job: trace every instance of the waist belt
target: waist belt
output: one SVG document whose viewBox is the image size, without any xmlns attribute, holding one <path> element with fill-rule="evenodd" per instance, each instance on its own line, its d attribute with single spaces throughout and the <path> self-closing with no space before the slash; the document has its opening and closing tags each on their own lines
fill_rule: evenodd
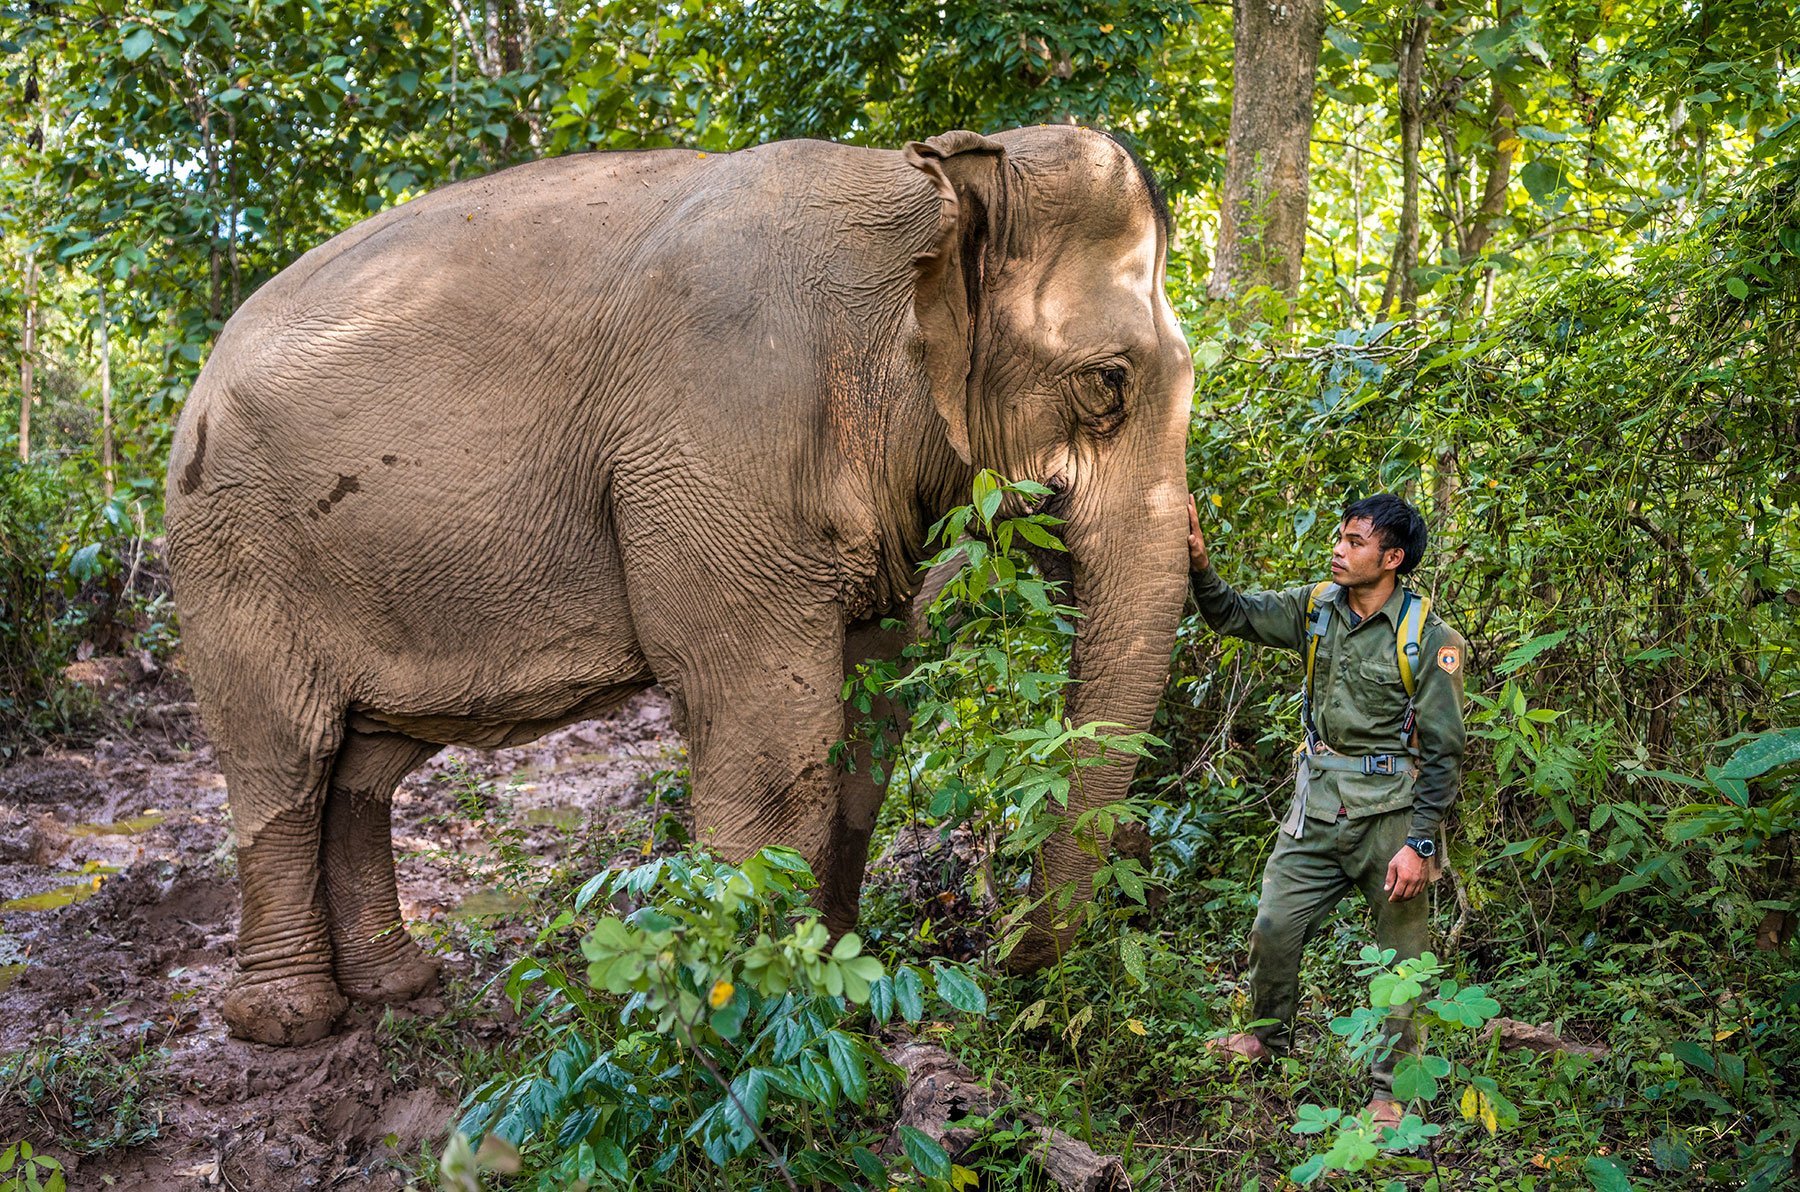
<svg viewBox="0 0 1800 1192">
<path fill-rule="evenodd" d="M 1389 754 L 1370 755 L 1357 757 L 1330 753 L 1320 754 L 1305 752 L 1301 755 L 1306 759 L 1308 765 L 1315 770 L 1351 772 L 1373 775 L 1390 775 L 1400 773 L 1416 772 L 1417 767 L 1409 757 Z"/>
</svg>

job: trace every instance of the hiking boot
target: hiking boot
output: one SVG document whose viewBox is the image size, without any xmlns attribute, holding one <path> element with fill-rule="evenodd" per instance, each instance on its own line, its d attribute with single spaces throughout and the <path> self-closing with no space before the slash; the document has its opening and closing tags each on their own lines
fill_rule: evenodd
<svg viewBox="0 0 1800 1192">
<path fill-rule="evenodd" d="M 1210 1052 L 1227 1055 L 1254 1064 L 1260 1064 L 1273 1059 L 1273 1053 L 1256 1034 L 1248 1032 L 1241 1032 L 1219 1039 L 1209 1040 L 1206 1046 Z"/>
</svg>

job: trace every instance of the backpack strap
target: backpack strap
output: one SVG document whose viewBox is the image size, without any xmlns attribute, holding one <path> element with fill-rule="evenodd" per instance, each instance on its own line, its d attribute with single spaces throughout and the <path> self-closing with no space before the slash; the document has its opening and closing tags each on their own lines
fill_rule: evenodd
<svg viewBox="0 0 1800 1192">
<path fill-rule="evenodd" d="M 1396 653 L 1401 679 L 1410 700 L 1416 693 L 1420 667 L 1422 630 L 1431 608 L 1431 599 L 1407 591 L 1399 624 L 1396 631 Z"/>
<path fill-rule="evenodd" d="M 1336 586 L 1331 580 L 1316 583 L 1308 595 L 1306 608 L 1305 679 L 1301 694 L 1304 729 L 1306 733 L 1308 752 L 1315 752 L 1322 743 L 1312 717 L 1311 704 L 1314 682 L 1315 661 L 1318 644 L 1329 628 L 1330 606 L 1327 600 L 1328 595 L 1335 594 Z"/>
<path fill-rule="evenodd" d="M 1406 591 L 1400 619 L 1396 632 L 1396 652 L 1399 671 L 1407 697 L 1402 723 L 1402 736 L 1408 750 L 1416 756 L 1418 751 L 1415 741 L 1415 699 L 1420 671 L 1422 630 L 1431 608 L 1431 598 Z"/>
</svg>

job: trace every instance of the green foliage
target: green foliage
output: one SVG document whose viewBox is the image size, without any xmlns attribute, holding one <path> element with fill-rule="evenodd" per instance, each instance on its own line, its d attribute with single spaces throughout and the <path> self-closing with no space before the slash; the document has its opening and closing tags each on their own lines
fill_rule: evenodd
<svg viewBox="0 0 1800 1192">
<path fill-rule="evenodd" d="M 0 32 L 8 151 L 0 159 L 0 320 L 11 343 L 33 307 L 37 399 L 30 466 L 16 467 L 19 372 L 0 369 L 0 750 L 74 729 L 88 709 L 55 678 L 82 640 L 167 652 L 178 637 L 164 597 L 126 580 L 161 526 L 160 490 L 174 412 L 229 314 L 273 273 L 365 214 L 531 156 L 676 144 L 723 151 L 777 135 L 823 135 L 886 148 L 948 129 L 1073 119 L 1129 132 L 1171 192 L 1178 233 L 1168 277 L 1198 368 L 1190 469 L 1214 557 L 1234 581 L 1271 587 L 1314 579 L 1341 499 L 1387 488 L 1425 507 L 1435 544 L 1419 582 L 1470 639 L 1471 747 L 1441 926 L 1458 932 L 1455 975 L 1418 979 L 1463 1040 L 1490 1000 L 1612 1045 L 1608 1060 L 1443 1052 L 1525 1107 L 1513 1126 L 1474 1081 L 1420 1066 L 1407 1079 L 1464 1117 L 1426 1140 L 1432 1178 L 1497 1189 L 1673 1182 L 1773 1189 L 1790 1176 L 1800 1113 L 1780 1075 L 1800 1066 L 1792 943 L 1800 628 L 1800 429 L 1792 397 L 1800 290 L 1796 9 L 1749 0 L 1402 4 L 1381 0 L 1332 7 L 1319 67 L 1305 284 L 1246 326 L 1203 294 L 1232 85 L 1229 5 L 1191 3 L 466 5 L 476 21 L 422 0 L 223 0 L 166 7 L 102 0 L 24 8 Z M 1032 489 L 991 478 L 934 547 L 964 565 L 906 668 L 862 674 L 846 694 L 871 722 L 888 693 L 912 703 L 914 733 L 895 750 L 873 734 L 874 778 L 893 785 L 881 828 L 962 826 L 984 849 L 1003 951 L 1035 848 L 1060 824 L 1095 848 L 1121 818 L 1148 820 L 1158 841 L 1151 866 L 1101 859 L 1099 898 L 1075 910 L 1100 922 L 1048 977 L 964 982 L 905 960 L 949 950 L 936 909 L 873 903 L 863 929 L 885 975 L 814 945 L 775 886 L 740 903 L 732 936 L 711 893 L 658 891 L 676 925 L 616 918 L 624 934 L 600 943 L 616 995 L 542 960 L 512 977 L 544 1064 L 515 1063 L 496 1106 L 564 1098 L 521 1142 L 530 1172 L 606 1170 L 614 1153 L 556 1139 L 576 1113 L 635 1162 L 715 1147 L 693 1181 L 769 1182 L 753 1132 L 696 1056 L 706 1055 L 755 1108 L 757 1070 L 786 1071 L 808 1054 L 824 1076 L 763 1084 L 762 1135 L 874 1184 L 887 1172 L 858 1165 L 884 1084 L 871 1062 L 861 1105 L 817 1038 L 779 1062 L 764 1031 L 785 1004 L 857 1047 L 867 1021 L 960 1009 L 948 1041 L 1056 1121 L 1127 1155 L 1138 1185 L 1273 1184 L 1327 1134 L 1339 1160 L 1402 1164 L 1328 1106 L 1357 1101 L 1364 1077 L 1348 1036 L 1331 1034 L 1271 1075 L 1267 1102 L 1244 1099 L 1203 1043 L 1243 1008 L 1217 992 L 1234 971 L 1295 725 L 1295 667 L 1183 626 L 1173 685 L 1129 803 L 1066 823 L 1084 760 L 1151 741 L 1060 720 L 1074 613 L 1022 551 L 1058 553 Z M 1392 274 L 1401 193 L 1396 52 L 1426 15 L 1418 317 L 1375 315 Z M 541 873 L 503 832 L 479 876 L 529 899 L 551 925 L 540 949 L 560 960 L 596 925 L 600 894 L 576 913 L 571 875 Z M 1022 1186 L 1019 1121 L 983 1122 L 973 1159 L 986 1186 Z M 1307 988 L 1348 1006 L 1359 928 L 1322 939 Z M 115 491 L 103 491 L 98 377 L 103 329 L 114 390 Z M 1183 1169 L 1182 1151 L 1132 1148 L 1142 1136 L 1235 1151 Z M 626 1150 L 620 1122 L 648 1113 L 658 1139 Z M 669 982 L 647 941 L 665 933 L 684 958 Z M 458 1180 L 508 1158 L 463 1145 Z M 456 929 L 489 954 L 503 943 L 480 926 Z M 601 1054 L 625 1076 L 580 1083 Z M 118 1134 L 97 1111 L 82 1120 L 94 1139 Z M 689 1180 L 682 1162 L 643 1182 Z"/>
<path fill-rule="evenodd" d="M 794 1177 L 851 1189 L 889 1167 L 869 1149 L 876 1136 L 860 1118 L 885 1079 L 886 1064 L 857 1023 L 922 1022 L 928 988 L 951 1010 L 980 1015 L 986 1006 L 979 986 L 957 966 L 884 968 L 851 932 L 834 942 L 804 896 L 816 884 L 803 859 L 790 850 L 768 847 L 737 867 L 692 850 L 594 876 L 541 935 L 540 945 L 575 927 L 584 930 L 585 981 L 565 970 L 555 951 L 512 965 L 504 989 L 545 1049 L 471 1092 L 458 1128 L 459 1138 L 495 1136 L 483 1149 L 533 1172 L 538 1187 L 629 1186 L 639 1175 L 674 1178 L 696 1149 L 716 1168 L 744 1173 L 761 1158 Z M 947 1179 L 948 1159 L 927 1140 L 908 1142 L 907 1159 L 927 1181 Z M 462 1142 L 445 1155 L 445 1181 L 452 1184 L 483 1157 Z M 630 914 L 589 917 L 591 905 L 638 904 Z"/>
<path fill-rule="evenodd" d="M 150 1036 L 149 1024 L 126 1036 L 102 1024 L 97 1013 L 92 1021 L 71 1021 L 60 1034 L 46 1034 L 20 1052 L 0 1057 L 0 1096 L 30 1112 L 56 1144 L 80 1155 L 143 1144 L 159 1135 L 162 1115 L 157 1103 L 164 1094 L 166 1049 Z M 38 1156 L 39 1175 L 48 1173 L 55 1161 Z M 21 1144 L 19 1157 L 24 1158 L 29 1144 Z"/>
<path fill-rule="evenodd" d="M 52 1157 L 36 1153 L 29 1142 L 19 1141 L 0 1152 L 0 1192 L 64 1192 L 66 1185 L 62 1165 Z"/>
<path fill-rule="evenodd" d="M 1291 1170 L 1293 1180 L 1309 1185 L 1335 1172 L 1358 1172 L 1376 1169 L 1384 1157 L 1404 1156 L 1425 1146 L 1444 1131 L 1428 1121 L 1429 1107 L 1448 1083 L 1461 1089 L 1459 1105 L 1464 1120 L 1493 1132 L 1518 1120 L 1518 1108 L 1501 1092 L 1493 1074 L 1497 1051 L 1485 1042 L 1464 1037 L 1465 1032 L 1479 1032 L 1499 1011 L 1500 1005 L 1479 986 L 1464 986 L 1444 975 L 1449 967 L 1429 953 L 1396 963 L 1394 952 L 1364 945 L 1358 971 L 1368 979 L 1369 1004 L 1331 1022 L 1331 1032 L 1345 1040 L 1353 1061 L 1362 1066 L 1392 1052 L 1395 1037 L 1385 1031 L 1390 1013 L 1408 1013 L 1420 1040 L 1431 1039 L 1430 1049 L 1400 1056 L 1394 1063 L 1392 1094 L 1408 1110 L 1396 1127 L 1378 1127 L 1365 1115 L 1309 1104 L 1301 1106 L 1292 1132 L 1306 1136 L 1332 1132 L 1327 1148 Z"/>
<path fill-rule="evenodd" d="M 1073 725 L 1061 713 L 1078 610 L 1060 601 L 1060 586 L 1033 569 L 1030 551 L 1053 557 L 1065 550 L 1053 531 L 1059 520 L 1034 510 L 1052 491 L 1033 481 L 1011 482 L 984 470 L 973 481 L 970 504 L 954 508 L 932 528 L 930 542 L 939 549 L 921 566 L 952 570 L 924 616 L 925 640 L 906 648 L 901 669 L 875 668 L 875 687 L 906 707 L 916 728 L 902 749 L 903 807 L 912 821 L 936 824 L 943 833 L 960 824 L 996 841 L 997 887 L 1013 891 L 1029 879 L 1038 850 L 1053 833 L 1066 829 L 1097 861 L 1096 888 L 1117 890 L 1136 904 L 1144 904 L 1146 873 L 1135 859 L 1108 859 L 1106 844 L 1120 824 L 1142 822 L 1149 807 L 1138 799 L 1069 810 L 1084 769 L 1124 756 L 1145 757 L 1157 738 L 1098 722 Z M 1048 896 L 1063 910 L 1092 917 L 1096 904 L 1070 907 L 1072 886 L 1020 898 L 1007 908 L 998 956 L 1003 959 L 1024 935 L 1023 916 Z M 867 712 L 867 671 L 846 683 L 845 697 Z"/>
</svg>

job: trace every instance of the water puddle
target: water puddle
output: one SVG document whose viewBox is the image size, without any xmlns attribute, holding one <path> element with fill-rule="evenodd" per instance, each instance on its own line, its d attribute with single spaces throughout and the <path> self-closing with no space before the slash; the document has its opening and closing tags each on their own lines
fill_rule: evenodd
<svg viewBox="0 0 1800 1192">
<path fill-rule="evenodd" d="M 64 884 L 45 891 L 0 902 L 0 913 L 45 911 L 53 910 L 84 901 L 98 891 L 106 877 L 119 871 L 118 867 L 91 862 L 83 866 L 81 880 Z"/>
<path fill-rule="evenodd" d="M 564 755 L 549 761 L 533 762 L 513 772 L 506 783 L 510 788 L 530 791 L 546 780 L 579 768 L 610 764 L 618 760 L 618 755 L 610 751 L 583 751 Z"/>
<path fill-rule="evenodd" d="M 518 913 L 529 907 L 529 900 L 520 894 L 494 889 L 473 892 L 463 899 L 453 913 L 454 917 L 471 919 L 494 918 Z"/>
<path fill-rule="evenodd" d="M 582 808 L 566 805 L 554 805 L 527 809 L 524 814 L 524 822 L 533 825 L 550 825 L 567 830 L 579 829 L 585 821 L 585 813 Z"/>
<path fill-rule="evenodd" d="M 140 815 L 129 819 L 103 823 L 80 823 L 69 826 L 67 830 L 70 835 L 88 837 L 111 835 L 137 835 L 149 830 L 164 822 L 168 813 L 155 809 L 147 809 Z"/>
</svg>

